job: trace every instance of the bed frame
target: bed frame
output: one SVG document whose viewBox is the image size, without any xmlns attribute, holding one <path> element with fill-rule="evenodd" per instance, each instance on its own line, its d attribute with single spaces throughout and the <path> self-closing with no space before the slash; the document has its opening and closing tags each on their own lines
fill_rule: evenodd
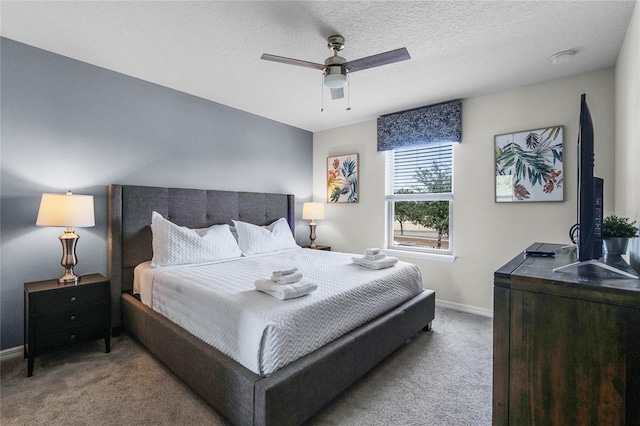
<svg viewBox="0 0 640 426">
<path fill-rule="evenodd" d="M 133 285 L 133 270 L 137 264 L 152 259 L 152 248 L 150 224 L 152 211 L 156 211 L 176 224 L 193 228 L 201 228 L 223 223 L 231 224 L 232 219 L 263 225 L 285 216 L 294 231 L 294 195 L 115 185 L 108 186 L 108 268 L 110 273 L 112 304 L 112 326 L 125 328 L 155 356 L 230 422 L 239 425 L 300 425 L 410 338 L 422 329 L 430 330 L 435 308 L 435 292 L 427 290 L 387 313 L 279 370 L 267 377 L 259 376 L 144 305 L 131 294 Z"/>
</svg>

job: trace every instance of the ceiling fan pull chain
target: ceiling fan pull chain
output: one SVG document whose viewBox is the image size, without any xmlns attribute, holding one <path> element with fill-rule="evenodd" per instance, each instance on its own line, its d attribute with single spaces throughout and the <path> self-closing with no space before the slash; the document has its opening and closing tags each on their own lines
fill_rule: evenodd
<svg viewBox="0 0 640 426">
<path fill-rule="evenodd" d="M 323 73 L 321 80 L 321 112 L 325 111 L 324 110 L 324 75 Z"/>
<path fill-rule="evenodd" d="M 346 110 L 349 111 L 351 110 L 350 103 L 350 77 L 348 72 L 347 74 L 347 85 L 346 83 L 347 91 L 347 102 L 348 102 Z"/>
</svg>

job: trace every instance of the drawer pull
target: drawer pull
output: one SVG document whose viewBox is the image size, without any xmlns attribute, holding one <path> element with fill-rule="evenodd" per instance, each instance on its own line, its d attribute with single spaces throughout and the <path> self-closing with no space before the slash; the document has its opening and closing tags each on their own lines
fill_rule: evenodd
<svg viewBox="0 0 640 426">
<path fill-rule="evenodd" d="M 74 316 L 73 314 L 70 318 L 71 321 L 74 321 L 76 318 L 75 314 Z"/>
<path fill-rule="evenodd" d="M 70 337 L 70 340 L 73 341 L 76 339 L 76 335 L 72 334 Z"/>
<path fill-rule="evenodd" d="M 69 299 L 73 302 L 77 301 L 76 300 L 76 297 L 74 296 L 73 296 Z"/>
</svg>

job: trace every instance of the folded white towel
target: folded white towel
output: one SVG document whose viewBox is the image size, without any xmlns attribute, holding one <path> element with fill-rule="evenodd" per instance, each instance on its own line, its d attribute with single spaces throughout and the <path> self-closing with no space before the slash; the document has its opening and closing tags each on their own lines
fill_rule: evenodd
<svg viewBox="0 0 640 426">
<path fill-rule="evenodd" d="M 284 285 L 276 283 L 273 280 L 261 279 L 254 283 L 256 289 L 276 298 L 283 300 L 304 296 L 316 290 L 318 285 L 308 279 L 303 279 L 297 283 Z"/>
<path fill-rule="evenodd" d="M 386 254 L 381 252 L 380 253 L 374 254 L 365 254 L 364 257 L 365 259 L 370 260 L 377 260 L 384 259 L 386 256 Z"/>
<path fill-rule="evenodd" d="M 273 277 L 279 277 L 296 273 L 298 270 L 298 268 L 295 268 L 294 266 L 294 268 L 283 270 L 274 271 L 272 274 Z"/>
<path fill-rule="evenodd" d="M 394 266 L 398 261 L 398 259 L 394 257 L 385 257 L 384 259 L 376 260 L 369 260 L 362 257 L 352 257 L 353 263 L 367 268 L 374 269 L 382 269 Z"/>
<path fill-rule="evenodd" d="M 275 276 L 275 275 L 271 277 L 271 280 L 279 284 L 290 284 L 298 282 L 303 278 L 303 274 L 300 272 L 296 272 L 291 274 L 280 276 Z"/>
<path fill-rule="evenodd" d="M 380 251 L 381 253 L 381 248 L 369 248 L 365 250 L 365 255 L 374 255 L 379 253 Z"/>
</svg>

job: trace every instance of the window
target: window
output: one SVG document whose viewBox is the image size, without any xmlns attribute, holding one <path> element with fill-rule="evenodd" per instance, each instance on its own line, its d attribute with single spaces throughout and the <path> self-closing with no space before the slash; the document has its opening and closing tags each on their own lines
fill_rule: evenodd
<svg viewBox="0 0 640 426">
<path fill-rule="evenodd" d="M 388 230 L 387 248 L 420 252 L 452 255 L 452 211 L 453 189 L 452 181 L 453 171 L 453 144 L 428 145 L 417 148 L 401 149 L 387 151 L 387 193 L 386 197 Z"/>
</svg>

